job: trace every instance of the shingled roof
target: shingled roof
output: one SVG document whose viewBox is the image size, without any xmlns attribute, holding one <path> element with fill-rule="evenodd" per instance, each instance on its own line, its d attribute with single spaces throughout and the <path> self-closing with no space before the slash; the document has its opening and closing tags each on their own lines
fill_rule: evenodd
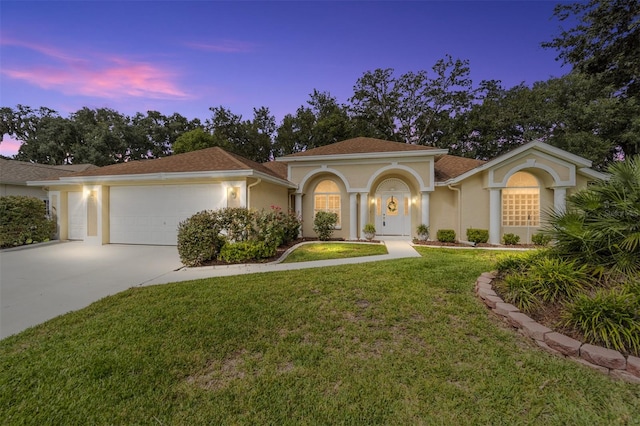
<svg viewBox="0 0 640 426">
<path fill-rule="evenodd" d="M 235 154 L 226 151 L 218 146 L 195 151 L 154 159 L 131 161 L 102 167 L 97 169 L 84 171 L 72 174 L 71 177 L 82 177 L 128 175 L 163 173 L 213 172 L 253 170 L 281 179 L 282 177 L 268 167 Z"/>
<path fill-rule="evenodd" d="M 358 137 L 296 153 L 283 157 L 284 159 L 294 157 L 334 155 L 362 154 L 367 153 L 401 152 L 412 151 L 421 151 L 436 150 L 436 148 L 419 145 L 415 145 L 399 142 L 388 141 L 374 138 L 362 137 Z"/>
<path fill-rule="evenodd" d="M 449 155 L 442 155 L 436 162 L 434 166 L 435 180 L 441 182 L 457 177 L 485 163 L 485 161 Z"/>
<path fill-rule="evenodd" d="M 40 164 L 0 158 L 0 182 L 4 184 L 9 184 L 24 185 L 28 181 L 34 181 L 52 179 L 71 175 L 75 172 L 88 170 L 97 167 L 90 164 L 64 165 L 54 165 Z"/>
</svg>

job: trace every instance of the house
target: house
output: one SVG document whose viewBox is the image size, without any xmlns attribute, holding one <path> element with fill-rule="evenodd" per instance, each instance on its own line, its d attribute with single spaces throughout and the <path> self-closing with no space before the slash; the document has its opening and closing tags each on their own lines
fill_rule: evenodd
<svg viewBox="0 0 640 426">
<path fill-rule="evenodd" d="M 464 240 L 468 228 L 488 229 L 491 243 L 499 243 L 504 233 L 516 233 L 524 243 L 542 226 L 547 211 L 564 209 L 567 195 L 604 176 L 591 168 L 591 161 L 538 141 L 521 146 L 506 154 L 487 162 L 449 155 L 448 150 L 361 137 L 278 158 L 270 163 L 258 164 L 217 147 L 156 159 L 130 162 L 82 171 L 50 181 L 36 181 L 29 184 L 47 186 L 51 205 L 56 207 L 59 230 L 61 239 L 77 239 L 95 243 L 157 244 L 176 245 L 176 227 L 180 221 L 201 210 L 243 206 L 265 210 L 272 206 L 287 207 L 303 218 L 302 235 L 313 236 L 313 217 L 318 210 L 337 212 L 339 219 L 334 236 L 352 240 L 363 238 L 362 229 L 366 223 L 374 223 L 379 235 L 415 236 L 418 224 L 429 224 L 433 235 L 439 229 L 454 229 L 459 239 Z"/>
<path fill-rule="evenodd" d="M 74 173 L 97 167 L 89 164 L 69 165 L 53 165 L 39 164 L 0 158 L 0 196 L 18 195 L 34 197 L 43 200 L 48 206 L 49 200 L 49 195 L 42 187 L 34 186 L 28 186 L 27 181 L 33 181 L 51 179 L 70 175 Z"/>
</svg>

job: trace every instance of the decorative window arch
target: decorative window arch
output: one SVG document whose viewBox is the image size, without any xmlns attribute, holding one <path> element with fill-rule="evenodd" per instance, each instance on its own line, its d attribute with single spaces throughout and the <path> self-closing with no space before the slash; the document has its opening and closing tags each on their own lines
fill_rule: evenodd
<svg viewBox="0 0 640 426">
<path fill-rule="evenodd" d="M 540 225 L 540 187 L 537 178 L 533 175 L 527 172 L 520 171 L 513 174 L 508 180 L 506 186 L 502 191 L 502 225 L 512 227 L 524 227 L 528 226 L 537 227 Z"/>
<path fill-rule="evenodd" d="M 336 227 L 341 228 L 341 195 L 339 187 L 333 180 L 326 179 L 319 182 L 316 186 L 314 192 L 314 217 L 318 211 L 326 211 L 336 213 L 338 217 Z"/>
</svg>

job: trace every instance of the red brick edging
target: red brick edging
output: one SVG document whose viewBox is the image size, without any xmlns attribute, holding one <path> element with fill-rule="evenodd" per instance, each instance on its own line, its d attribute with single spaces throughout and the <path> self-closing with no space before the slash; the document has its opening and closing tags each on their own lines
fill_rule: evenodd
<svg viewBox="0 0 640 426">
<path fill-rule="evenodd" d="M 632 356 L 626 357 L 618 351 L 584 343 L 554 331 L 538 323 L 523 313 L 515 306 L 504 302 L 493 290 L 492 283 L 496 275 L 490 272 L 484 272 L 477 280 L 475 286 L 475 292 L 492 311 L 518 330 L 522 334 L 534 340 L 537 345 L 548 352 L 570 359 L 618 379 L 640 384 L 640 358 Z"/>
</svg>

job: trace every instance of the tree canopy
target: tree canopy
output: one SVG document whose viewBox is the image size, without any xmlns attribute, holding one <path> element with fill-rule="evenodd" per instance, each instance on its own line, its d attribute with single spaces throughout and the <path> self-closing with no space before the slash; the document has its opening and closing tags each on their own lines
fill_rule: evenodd
<svg viewBox="0 0 640 426">
<path fill-rule="evenodd" d="M 367 71 L 354 83 L 352 96 L 344 104 L 326 91 L 314 89 L 306 102 L 293 113 L 286 114 L 278 125 L 268 107 L 253 108 L 253 118 L 245 119 L 224 106 L 210 107 L 211 116 L 202 122 L 198 119 L 190 120 L 177 113 L 167 116 L 155 111 L 127 116 L 107 108 L 83 108 L 66 118 L 46 106 L 36 109 L 21 105 L 0 108 L 0 130 L 22 143 L 16 159 L 40 163 L 55 164 L 88 162 L 100 165 L 164 156 L 216 145 L 258 162 L 359 136 L 363 136 L 449 149 L 452 154 L 486 160 L 533 140 L 540 140 L 592 160 L 596 168 L 605 169 L 611 162 L 640 153 L 640 3 L 621 0 L 591 0 L 556 6 L 554 14 L 561 22 L 578 22 L 543 46 L 559 50 L 558 59 L 574 67 L 566 76 L 506 88 L 497 79 L 472 83 L 469 61 L 446 55 L 427 70 L 410 71 L 399 75 L 391 68 Z"/>
</svg>

